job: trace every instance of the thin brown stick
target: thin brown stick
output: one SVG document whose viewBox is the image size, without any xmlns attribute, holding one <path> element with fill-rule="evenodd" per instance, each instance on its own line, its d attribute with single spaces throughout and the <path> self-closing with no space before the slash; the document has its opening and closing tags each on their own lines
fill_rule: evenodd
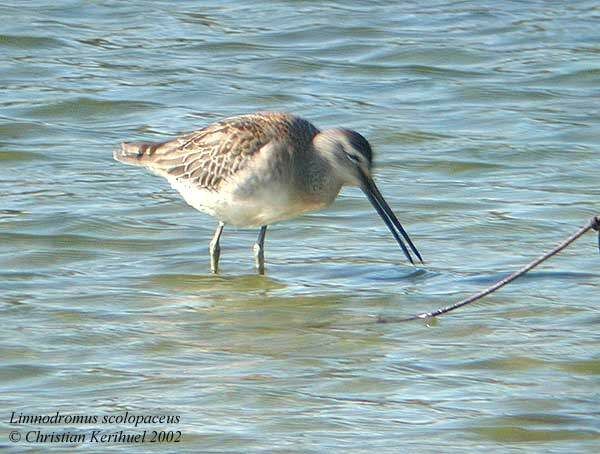
<svg viewBox="0 0 600 454">
<path fill-rule="evenodd" d="M 598 245 L 600 250 L 600 216 L 593 216 L 587 224 L 547 253 L 526 265 L 517 271 L 507 276 L 491 286 L 475 294 L 452 305 L 429 312 L 419 314 L 406 318 L 390 318 L 378 317 L 377 323 L 390 323 L 410 321 L 420 319 L 424 319 L 433 318 L 445 314 L 472 303 L 494 292 L 523 275 L 529 271 L 560 252 L 566 248 L 590 230 L 593 229 L 599 232 L 598 239 Z"/>
</svg>

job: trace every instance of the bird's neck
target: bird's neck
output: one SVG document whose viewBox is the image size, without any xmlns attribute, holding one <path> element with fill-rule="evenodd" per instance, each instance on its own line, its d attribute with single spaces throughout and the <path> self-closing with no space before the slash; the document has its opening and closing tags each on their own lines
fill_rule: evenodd
<svg viewBox="0 0 600 454">
<path fill-rule="evenodd" d="M 304 189 L 306 194 L 323 204 L 327 205 L 333 201 L 339 192 L 342 185 L 336 176 L 329 161 L 324 157 L 318 153 L 310 153 L 303 162 L 303 173 Z"/>
</svg>

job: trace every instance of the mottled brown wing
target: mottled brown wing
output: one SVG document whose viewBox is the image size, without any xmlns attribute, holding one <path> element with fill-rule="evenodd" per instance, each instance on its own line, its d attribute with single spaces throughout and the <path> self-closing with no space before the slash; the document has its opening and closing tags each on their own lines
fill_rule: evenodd
<svg viewBox="0 0 600 454">
<path fill-rule="evenodd" d="M 310 141 L 318 131 L 307 121 L 285 114 L 255 114 L 229 118 L 211 125 L 194 133 L 182 136 L 172 141 L 158 144 L 124 144 L 123 149 L 127 146 L 134 147 L 136 164 L 145 166 L 157 173 L 168 178 L 187 182 L 204 189 L 217 190 L 222 182 L 228 179 L 248 165 L 253 156 L 263 147 L 272 141 L 293 139 L 290 145 L 298 141 Z"/>
</svg>

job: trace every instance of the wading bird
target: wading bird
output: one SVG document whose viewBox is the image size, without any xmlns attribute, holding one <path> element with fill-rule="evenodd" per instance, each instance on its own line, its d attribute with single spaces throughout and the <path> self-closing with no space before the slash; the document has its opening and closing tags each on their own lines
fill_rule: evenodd
<svg viewBox="0 0 600 454">
<path fill-rule="evenodd" d="M 199 130 L 162 143 L 122 143 L 120 148 L 114 152 L 114 158 L 123 163 L 142 166 L 163 177 L 178 191 L 189 205 L 216 218 L 219 223 L 209 248 L 212 273 L 217 273 L 220 254 L 219 240 L 225 224 L 241 227 L 261 227 L 254 249 L 256 266 L 260 274 L 264 274 L 264 244 L 267 225 L 295 217 L 303 213 L 322 209 L 333 203 L 343 185 L 360 187 L 384 221 L 410 262 L 415 263 L 403 239 L 422 263 L 422 257 L 374 183 L 371 175 L 372 149 L 368 141 L 356 131 L 340 128 L 321 131 L 308 121 L 286 113 L 265 112 L 227 118 Z"/>
</svg>

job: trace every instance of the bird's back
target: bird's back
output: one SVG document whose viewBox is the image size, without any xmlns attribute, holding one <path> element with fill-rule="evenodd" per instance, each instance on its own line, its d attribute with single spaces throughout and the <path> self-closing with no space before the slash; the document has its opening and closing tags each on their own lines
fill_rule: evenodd
<svg viewBox="0 0 600 454">
<path fill-rule="evenodd" d="M 211 191 L 218 191 L 222 185 L 251 164 L 255 160 L 266 145 L 280 143 L 292 150 L 303 150 L 309 148 L 313 138 L 320 131 L 309 122 L 299 117 L 283 113 L 265 112 L 227 118 L 192 133 L 180 136 L 170 141 L 159 143 L 142 142 L 124 143 L 114 154 L 115 159 L 127 164 L 143 166 L 166 178 Z"/>
</svg>

